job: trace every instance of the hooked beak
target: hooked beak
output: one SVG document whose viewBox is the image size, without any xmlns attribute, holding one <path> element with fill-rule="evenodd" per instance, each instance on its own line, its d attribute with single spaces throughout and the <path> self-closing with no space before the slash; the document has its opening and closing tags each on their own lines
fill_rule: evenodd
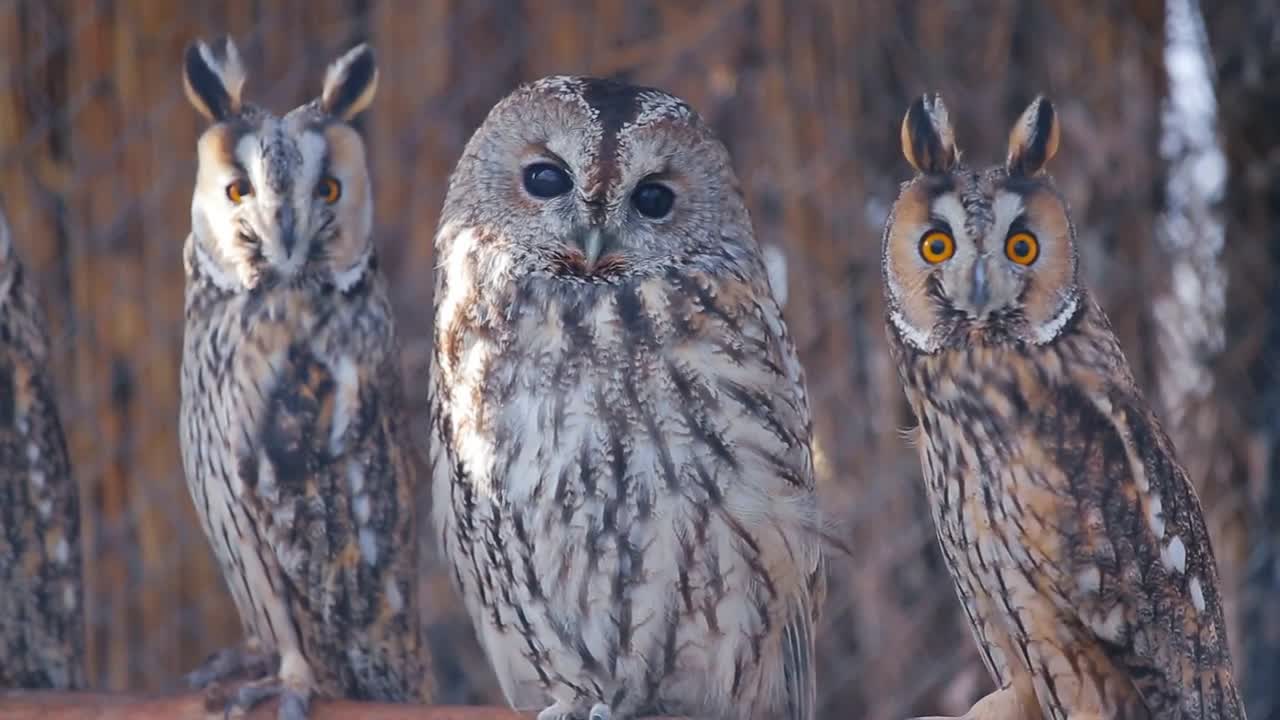
<svg viewBox="0 0 1280 720">
<path fill-rule="evenodd" d="M 280 242 L 285 251 L 286 257 L 291 257 L 297 240 L 295 214 L 293 208 L 286 205 L 276 210 L 276 222 L 279 233 Z"/>
<path fill-rule="evenodd" d="M 594 270 L 604 250 L 606 244 L 604 232 L 598 227 L 592 226 L 580 235 L 579 242 L 585 258 L 585 264 L 588 271 Z"/>
<path fill-rule="evenodd" d="M 973 265 L 971 288 L 969 298 L 970 306 L 975 315 L 981 317 L 985 315 L 986 306 L 990 300 L 990 288 L 987 267 L 987 258 L 979 257 Z"/>
</svg>

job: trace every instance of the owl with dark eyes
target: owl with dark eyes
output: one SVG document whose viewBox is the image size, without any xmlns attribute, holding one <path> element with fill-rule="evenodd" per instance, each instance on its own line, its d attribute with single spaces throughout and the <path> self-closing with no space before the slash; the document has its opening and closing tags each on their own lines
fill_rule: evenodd
<svg viewBox="0 0 1280 720">
<path fill-rule="evenodd" d="M 916 437 L 938 541 L 985 662 L 998 688 L 975 704 L 965 718 L 1244 718 L 1232 671 L 1216 565 L 1199 501 L 1167 435 L 1137 387 L 1108 319 L 1080 278 L 1075 232 L 1066 204 L 1044 169 L 1059 147 L 1059 119 L 1049 99 L 1037 98 L 1012 127 L 1006 160 L 995 167 L 973 169 L 962 163 L 942 99 L 925 95 L 910 106 L 901 129 L 903 153 L 919 173 L 902 187 L 884 233 L 882 259 L 890 347 L 919 426 Z"/>
<path fill-rule="evenodd" d="M 811 447 L 811 423 L 803 373 L 784 323 L 726 150 L 688 104 L 662 91 L 592 77 L 549 77 L 521 87 L 495 107 L 469 141 L 450 182 L 436 241 L 435 348 L 430 385 L 435 529 L 486 652 L 510 704 L 546 720 L 632 718 L 646 715 L 805 720 L 813 718 L 815 697 L 814 629 L 825 590 Z"/>
</svg>

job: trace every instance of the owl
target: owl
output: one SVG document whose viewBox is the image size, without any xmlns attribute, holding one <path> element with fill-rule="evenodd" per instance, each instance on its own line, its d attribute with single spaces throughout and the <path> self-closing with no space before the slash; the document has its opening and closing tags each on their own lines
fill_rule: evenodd
<svg viewBox="0 0 1280 720">
<path fill-rule="evenodd" d="M 416 608 L 415 565 L 417 561 L 410 438 L 406 437 L 395 329 L 388 294 L 371 238 L 372 197 L 363 141 L 350 122 L 374 97 L 378 74 L 372 49 L 358 45 L 329 66 L 321 96 L 281 117 L 241 101 L 245 72 L 230 40 L 220 57 L 204 42 L 188 47 L 184 63 L 185 94 L 210 124 L 200 137 L 190 233 L 184 247 L 186 294 L 181 384 L 180 435 L 184 469 L 191 496 L 244 625 L 247 646 L 221 654 L 191 677 L 203 685 L 269 656 L 274 665 L 265 677 L 242 687 L 231 702 L 242 709 L 279 694 L 282 718 L 304 718 L 312 695 L 393 701 L 424 700 L 431 694 Z"/>
<path fill-rule="evenodd" d="M 918 420 L 917 443 L 938 541 L 996 690 L 973 706 L 966 718 L 1244 718 L 1232 671 L 1215 562 L 1199 502 L 1167 436 L 1138 389 L 1108 320 L 1080 278 L 1075 232 L 1066 203 L 1043 168 L 1059 147 L 1059 119 L 1049 99 L 1037 98 L 1012 127 L 1005 163 L 979 171 L 962 164 L 942 99 L 925 95 L 910 106 L 901 129 L 902 152 L 919 173 L 903 185 L 885 229 L 882 256 L 889 344 L 910 404 Z"/>
<path fill-rule="evenodd" d="M 813 718 L 815 698 L 814 631 L 825 589 L 811 447 L 811 422 L 803 372 L 779 309 L 726 149 L 688 104 L 664 92 L 602 79 L 554 75 L 520 87 L 495 106 L 468 142 L 449 184 L 436 239 L 435 342 L 430 387 L 433 518 L 442 548 L 508 702 L 545 720 L 621 718 L 663 714 L 718 718 Z"/>
<path fill-rule="evenodd" d="M 70 472 L 68 455 L 48 371 L 49 351 L 44 319 L 15 250 L 7 220 L 0 211 L 0 688 L 47 689 L 78 689 L 85 685 L 82 589 L 78 488 Z"/>
</svg>

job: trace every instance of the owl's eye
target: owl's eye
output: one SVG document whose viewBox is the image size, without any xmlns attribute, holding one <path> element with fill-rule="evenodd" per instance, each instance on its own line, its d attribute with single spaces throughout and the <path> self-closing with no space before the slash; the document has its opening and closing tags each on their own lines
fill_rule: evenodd
<svg viewBox="0 0 1280 720">
<path fill-rule="evenodd" d="M 946 261 L 953 256 L 955 249 L 954 240 L 948 233 L 938 230 L 931 230 L 925 234 L 921 241 L 920 248 L 920 254 L 928 263 L 937 264 Z"/>
<path fill-rule="evenodd" d="M 1010 234 L 1006 241 L 1006 254 L 1009 259 L 1023 266 L 1028 266 L 1035 262 L 1038 257 L 1038 242 L 1035 236 L 1029 232 L 1021 231 Z"/>
<path fill-rule="evenodd" d="M 548 199 L 565 194 L 572 188 L 573 184 L 567 173 L 561 168 L 550 163 L 536 163 L 525 168 L 523 181 L 526 190 L 532 195 L 539 198 Z"/>
<path fill-rule="evenodd" d="M 226 189 L 226 195 L 231 202 L 238 205 L 247 197 L 251 195 L 253 191 L 251 183 L 247 179 L 239 178 L 230 183 Z"/>
<path fill-rule="evenodd" d="M 646 217 L 654 219 L 660 219 L 670 213 L 674 202 L 674 192 L 669 188 L 662 184 L 650 182 L 642 184 L 632 193 L 632 202 L 637 211 Z"/>
<path fill-rule="evenodd" d="M 328 204 L 334 204 L 341 196 L 341 183 L 335 178 L 331 176 L 324 176 L 318 184 L 316 190 L 316 196 L 320 198 Z"/>
</svg>

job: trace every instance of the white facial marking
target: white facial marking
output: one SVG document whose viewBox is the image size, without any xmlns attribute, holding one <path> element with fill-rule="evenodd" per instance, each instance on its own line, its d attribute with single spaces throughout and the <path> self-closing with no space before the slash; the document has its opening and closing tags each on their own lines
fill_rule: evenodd
<svg viewBox="0 0 1280 720">
<path fill-rule="evenodd" d="M 932 334 L 921 330 L 912 325 L 900 311 L 895 310 L 890 313 L 891 320 L 907 341 L 918 349 L 923 351 L 932 352 L 935 348 L 932 338 Z"/>
<path fill-rule="evenodd" d="M 261 158 L 259 151 L 259 134 L 251 132 L 240 137 L 237 142 L 233 151 L 233 155 L 243 169 L 249 170 L 251 180 L 256 181 L 262 177 Z M 258 191 L 255 185 L 254 192 Z"/>
<path fill-rule="evenodd" d="M 1013 223 L 1024 212 L 1023 197 L 1017 194 L 1006 192 L 998 192 L 992 205 L 994 218 L 989 237 L 990 246 L 989 250 L 1000 257 L 1004 257 L 1004 248 L 1005 240 Z"/>
<path fill-rule="evenodd" d="M 1056 338 L 1066 324 L 1074 315 L 1078 306 L 1078 299 L 1073 295 L 1060 309 L 1054 317 L 1036 329 L 1034 336 L 1034 342 L 1038 345 L 1046 344 Z"/>
<path fill-rule="evenodd" d="M 239 287 L 239 282 L 234 275 L 224 271 L 222 266 L 211 258 L 208 252 L 202 244 L 194 243 L 194 250 L 196 257 L 196 263 L 216 287 L 225 290 L 233 290 Z"/>
<path fill-rule="evenodd" d="M 965 227 L 966 212 L 958 197 L 952 192 L 935 199 L 932 207 L 934 214 L 939 215 L 950 224 L 956 246 L 956 256 L 960 256 L 964 253 L 972 253 L 975 249 L 972 239 L 968 237 Z M 925 260 L 921 257 L 920 262 L 926 264 Z"/>
<path fill-rule="evenodd" d="M 357 262 L 349 268 L 337 271 L 334 275 L 334 282 L 340 292 L 345 292 L 351 289 L 365 274 L 369 258 L 368 253 L 361 256 Z"/>
</svg>

